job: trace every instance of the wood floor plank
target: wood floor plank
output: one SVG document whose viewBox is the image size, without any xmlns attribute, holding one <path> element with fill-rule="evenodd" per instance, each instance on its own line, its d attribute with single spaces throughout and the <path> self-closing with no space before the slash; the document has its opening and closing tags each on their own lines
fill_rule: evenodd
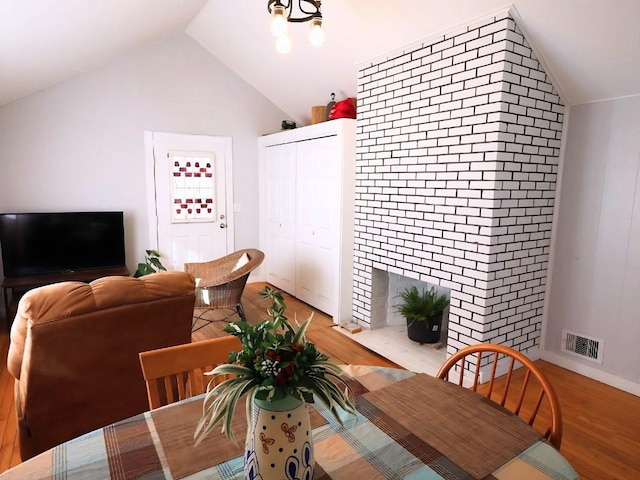
<svg viewBox="0 0 640 480">
<path fill-rule="evenodd" d="M 16 422 L 13 390 L 14 380 L 6 368 L 6 360 L 8 351 L 9 341 L 8 335 L 4 334 L 0 336 L 0 358 L 4 359 L 4 366 L 0 371 L 0 472 L 5 470 L 20 463 L 19 451 L 15 455 L 13 450 L 18 450 L 17 441 L 17 426 Z"/>
<path fill-rule="evenodd" d="M 564 431 L 561 451 L 576 468 L 582 479 L 590 480 L 625 479 L 640 479 L 640 398 L 547 362 L 539 361 L 537 363 L 553 385 L 561 403 Z"/>
<path fill-rule="evenodd" d="M 564 433 L 561 451 L 578 472 L 583 480 L 640 479 L 640 398 L 546 362 L 538 361 L 537 363 L 554 386 L 559 397 L 563 414 Z M 307 337 L 336 363 L 394 366 L 393 362 L 363 347 L 337 331 L 330 318 L 321 312 L 315 312 Z M 0 372 L 0 429 L 3 433 L 0 442 L 0 472 L 19 463 L 13 396 L 13 386 L 5 366 Z M 249 323 L 253 323 L 265 318 L 268 302 L 260 299 L 258 293 L 265 285 L 260 283 L 247 284 L 243 297 L 243 303 Z M 204 317 L 219 320 L 200 329 L 192 335 L 194 341 L 226 335 L 222 330 L 225 324 L 224 319 L 231 311 L 208 312 Z M 288 317 L 293 321 L 296 317 L 300 323 L 309 316 L 313 309 L 289 295 L 285 295 Z M 8 336 L 0 333 L 0 355 L 6 360 Z M 235 321 L 238 316 L 232 316 L 226 321 Z"/>
<path fill-rule="evenodd" d="M 14 450 L 19 450 L 17 443 L 17 424 L 14 409 L 14 405 L 13 401 L 8 402 L 11 413 L 4 421 L 6 422 L 6 427 L 0 445 L 0 472 L 8 469 L 20 463 L 19 451 L 18 455 L 14 455 Z"/>
<path fill-rule="evenodd" d="M 563 439 L 560 451 L 574 467 L 583 480 L 640 479 L 640 398 L 539 359 L 536 364 L 548 378 L 554 387 L 560 403 L 563 419 Z M 514 391 L 518 392 L 523 375 L 520 369 L 513 374 Z M 503 392 L 505 377 L 497 378 L 494 390 L 499 394 Z M 551 417 L 548 408 L 542 408 L 539 415 L 543 425 Z M 524 402 L 523 412 L 532 412 L 533 402 Z M 487 384 L 479 388 L 479 392 L 484 392 Z"/>
</svg>

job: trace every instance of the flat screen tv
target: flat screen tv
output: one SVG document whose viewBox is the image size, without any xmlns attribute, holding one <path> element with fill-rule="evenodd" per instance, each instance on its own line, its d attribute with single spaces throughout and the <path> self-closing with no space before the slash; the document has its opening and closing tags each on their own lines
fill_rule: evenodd
<svg viewBox="0 0 640 480">
<path fill-rule="evenodd" d="M 123 212 L 67 212 L 63 213 L 0 213 L 0 245 L 5 277 L 20 277 L 83 270 L 125 266 L 125 256 Z"/>
</svg>

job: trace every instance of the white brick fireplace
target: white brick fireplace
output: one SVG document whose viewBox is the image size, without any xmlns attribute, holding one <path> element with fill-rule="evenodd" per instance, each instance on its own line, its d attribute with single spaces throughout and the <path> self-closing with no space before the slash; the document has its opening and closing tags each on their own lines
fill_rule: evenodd
<svg viewBox="0 0 640 480">
<path fill-rule="evenodd" d="M 472 343 L 487 342 L 506 344 L 524 352 L 539 347 L 564 106 L 513 18 L 508 12 L 362 65 L 359 72 L 357 133 L 354 295 L 354 319 L 366 328 L 380 327 L 374 319 L 381 305 L 376 293 L 389 287 L 376 284 L 389 272 L 449 289 L 451 298 L 448 326 L 447 347 L 450 352 Z"/>
</svg>

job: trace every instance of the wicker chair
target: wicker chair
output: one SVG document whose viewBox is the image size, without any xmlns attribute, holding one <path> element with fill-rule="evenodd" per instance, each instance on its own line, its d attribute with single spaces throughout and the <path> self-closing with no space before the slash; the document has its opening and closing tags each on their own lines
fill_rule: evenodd
<svg viewBox="0 0 640 480">
<path fill-rule="evenodd" d="M 215 309 L 228 309 L 235 310 L 242 320 L 247 321 L 241 301 L 241 297 L 248 278 L 251 272 L 261 264 L 264 258 L 264 253 L 256 249 L 243 249 L 213 261 L 196 263 L 185 263 L 184 270 L 194 276 L 196 280 L 196 301 L 195 308 L 206 309 L 194 320 L 194 324 L 201 319 L 207 322 L 195 330 L 199 330 L 213 321 L 201 318 L 207 311 Z M 246 253 L 245 264 L 241 261 Z"/>
</svg>

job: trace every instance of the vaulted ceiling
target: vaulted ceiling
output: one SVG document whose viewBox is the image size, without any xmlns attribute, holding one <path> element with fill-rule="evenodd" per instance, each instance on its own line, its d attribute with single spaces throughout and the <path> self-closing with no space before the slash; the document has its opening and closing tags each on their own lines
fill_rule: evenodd
<svg viewBox="0 0 640 480">
<path fill-rule="evenodd" d="M 302 123 L 308 122 L 311 106 L 326 104 L 332 91 L 339 99 L 357 95 L 357 65 L 384 54 L 397 51 L 415 42 L 428 39 L 508 7 L 502 0 L 457 0 L 453 2 L 438 0 L 323 0 L 322 7 L 327 42 L 320 48 L 311 47 L 306 40 L 307 24 L 290 25 L 294 51 L 287 55 L 277 54 L 269 30 L 266 0 L 105 0 L 97 1 L 75 0 L 1 0 L 0 5 L 0 106 L 104 64 L 120 55 L 170 36 L 185 32 L 294 119 Z M 569 105 L 640 94 L 640 1 L 634 0 L 513 0 L 517 22 L 552 76 L 564 99 Z"/>
</svg>

